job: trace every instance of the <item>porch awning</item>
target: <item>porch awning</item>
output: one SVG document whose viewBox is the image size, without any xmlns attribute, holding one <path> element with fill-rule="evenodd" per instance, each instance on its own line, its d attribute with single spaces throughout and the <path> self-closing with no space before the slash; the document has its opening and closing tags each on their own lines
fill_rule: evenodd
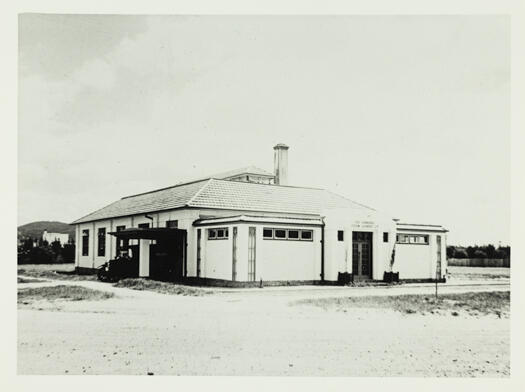
<svg viewBox="0 0 525 392">
<path fill-rule="evenodd" d="M 129 228 L 123 230 L 111 232 L 107 233 L 114 236 L 119 239 L 145 239 L 154 240 L 159 239 L 174 238 L 182 233 L 186 232 L 186 230 L 174 228 Z"/>
</svg>

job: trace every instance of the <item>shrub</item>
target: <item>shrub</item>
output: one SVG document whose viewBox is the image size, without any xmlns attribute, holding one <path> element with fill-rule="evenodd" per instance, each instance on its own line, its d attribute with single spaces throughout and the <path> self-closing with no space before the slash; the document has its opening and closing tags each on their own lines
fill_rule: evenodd
<svg viewBox="0 0 525 392">
<path fill-rule="evenodd" d="M 27 251 L 23 251 L 18 253 L 18 264 L 48 264 L 53 263 L 55 259 L 55 255 L 49 247 L 35 247 Z"/>
<path fill-rule="evenodd" d="M 478 249 L 473 252 L 473 257 L 476 258 L 487 258 L 487 254 L 483 251 Z"/>
</svg>

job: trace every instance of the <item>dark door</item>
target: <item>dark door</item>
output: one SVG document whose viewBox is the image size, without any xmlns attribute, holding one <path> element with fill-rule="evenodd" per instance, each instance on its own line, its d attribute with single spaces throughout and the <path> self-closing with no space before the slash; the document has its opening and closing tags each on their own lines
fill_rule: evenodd
<svg viewBox="0 0 525 392">
<path fill-rule="evenodd" d="M 355 278 L 371 278 L 372 274 L 372 233 L 368 232 L 354 232 L 352 234 L 352 272 Z"/>
<path fill-rule="evenodd" d="M 155 244 L 150 245 L 150 276 L 152 279 L 164 281 L 179 281 L 182 279 L 184 272 L 184 266 L 186 234 L 183 230 L 175 233 L 168 238 L 157 239 Z"/>
</svg>

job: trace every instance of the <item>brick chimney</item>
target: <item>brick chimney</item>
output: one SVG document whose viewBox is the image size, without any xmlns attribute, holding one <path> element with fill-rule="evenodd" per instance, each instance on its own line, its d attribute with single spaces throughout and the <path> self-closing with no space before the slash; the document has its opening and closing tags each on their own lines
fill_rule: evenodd
<svg viewBox="0 0 525 392">
<path fill-rule="evenodd" d="M 285 144 L 279 143 L 274 148 L 274 164 L 275 184 L 280 185 L 288 185 L 288 151 L 289 147 Z"/>
</svg>

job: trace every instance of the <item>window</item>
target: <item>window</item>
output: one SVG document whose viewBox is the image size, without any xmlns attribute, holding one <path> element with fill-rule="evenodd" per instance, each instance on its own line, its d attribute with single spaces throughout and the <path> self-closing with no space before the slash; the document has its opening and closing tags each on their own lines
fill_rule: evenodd
<svg viewBox="0 0 525 392">
<path fill-rule="evenodd" d="M 288 230 L 288 239 L 299 239 L 299 230 Z"/>
<path fill-rule="evenodd" d="M 342 230 L 338 230 L 337 235 L 337 237 L 338 241 L 344 241 L 344 231 Z"/>
<path fill-rule="evenodd" d="M 383 235 L 383 242 L 388 243 L 389 241 L 389 234 L 388 232 L 384 232 Z"/>
<path fill-rule="evenodd" d="M 274 230 L 273 235 L 276 238 L 285 239 L 286 237 L 286 230 L 276 230 L 278 229 Z"/>
<path fill-rule="evenodd" d="M 265 228 L 263 230 L 263 239 L 285 240 L 306 241 L 312 241 L 313 237 L 313 230 L 289 229 Z"/>
<path fill-rule="evenodd" d="M 99 228 L 98 231 L 98 250 L 97 255 L 100 256 L 105 256 L 106 240 L 106 229 L 104 228 Z"/>
<path fill-rule="evenodd" d="M 429 241 L 429 236 L 427 235 L 413 234 L 398 234 L 396 238 L 396 242 L 402 244 L 415 244 L 428 245 Z"/>
<path fill-rule="evenodd" d="M 178 220 L 170 220 L 166 221 L 166 227 L 169 228 L 178 228 Z"/>
<path fill-rule="evenodd" d="M 313 231 L 311 230 L 302 230 L 301 233 L 301 239 L 303 240 L 307 240 L 312 241 L 313 239 Z"/>
<path fill-rule="evenodd" d="M 89 254 L 89 229 L 86 229 L 82 231 L 82 255 L 84 256 L 88 256 Z"/>
<path fill-rule="evenodd" d="M 228 237 L 228 228 L 215 228 L 213 229 L 208 229 L 208 239 L 211 240 L 227 239 Z"/>
<path fill-rule="evenodd" d="M 263 238 L 268 239 L 272 239 L 273 237 L 273 230 L 271 229 L 266 228 L 264 229 L 263 230 Z"/>
<path fill-rule="evenodd" d="M 150 226 L 150 224 L 148 223 L 140 223 L 142 224 L 138 224 L 138 228 L 145 229 L 149 228 Z"/>
</svg>

